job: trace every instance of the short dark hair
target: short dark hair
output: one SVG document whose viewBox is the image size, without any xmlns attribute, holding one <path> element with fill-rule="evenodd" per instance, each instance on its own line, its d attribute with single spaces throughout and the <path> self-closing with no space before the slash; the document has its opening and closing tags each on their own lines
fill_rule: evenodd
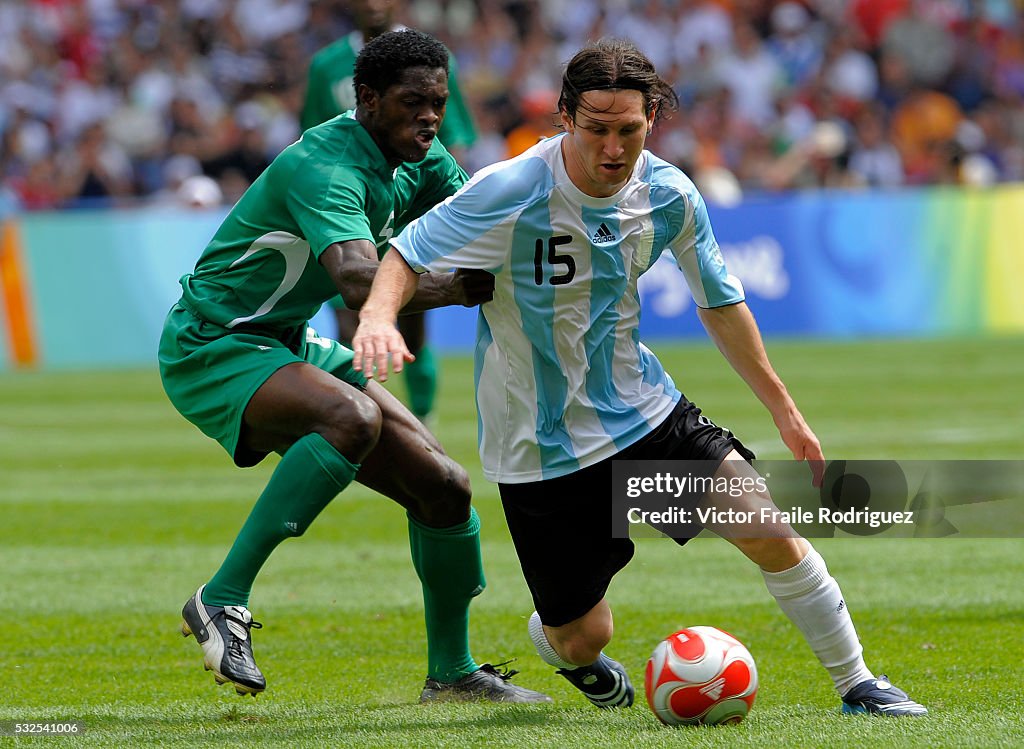
<svg viewBox="0 0 1024 749">
<path fill-rule="evenodd" d="M 656 117 L 660 119 L 678 108 L 678 97 L 671 85 L 659 76 L 653 64 L 632 42 L 618 39 L 602 39 L 588 45 L 575 54 L 566 67 L 562 80 L 562 86 L 558 105 L 573 121 L 581 105 L 582 95 L 588 91 L 621 89 L 640 91 L 644 96 L 645 111 L 648 115 L 656 109 Z"/>
<path fill-rule="evenodd" d="M 422 32 L 410 29 L 384 33 L 368 42 L 358 54 L 354 69 L 353 84 L 357 92 L 360 85 L 366 85 L 381 94 L 397 83 L 406 69 L 420 67 L 436 69 L 443 68 L 447 74 L 449 67 L 449 56 L 447 48 L 438 40 Z"/>
</svg>

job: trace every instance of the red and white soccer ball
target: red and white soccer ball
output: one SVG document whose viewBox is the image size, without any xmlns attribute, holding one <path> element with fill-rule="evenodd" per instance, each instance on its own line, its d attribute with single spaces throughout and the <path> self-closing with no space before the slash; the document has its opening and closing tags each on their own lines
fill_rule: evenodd
<svg viewBox="0 0 1024 749">
<path fill-rule="evenodd" d="M 714 627 L 696 626 L 680 630 L 659 643 L 647 663 L 645 675 L 645 685 L 648 704 L 659 719 L 667 725 L 715 725 L 741 722 L 753 705 L 758 687 L 756 666 L 750 652 L 736 638 Z"/>
</svg>

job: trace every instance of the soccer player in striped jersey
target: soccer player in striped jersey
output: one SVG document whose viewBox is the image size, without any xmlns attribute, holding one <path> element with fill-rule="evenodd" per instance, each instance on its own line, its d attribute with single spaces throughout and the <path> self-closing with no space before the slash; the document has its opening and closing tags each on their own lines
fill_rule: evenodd
<svg viewBox="0 0 1024 749">
<path fill-rule="evenodd" d="M 394 240 L 375 279 L 353 344 L 356 369 L 385 380 L 390 367 L 399 371 L 410 355 L 394 324 L 396 312 L 417 286 L 417 273 L 458 267 L 489 270 L 496 278 L 493 301 L 481 305 L 475 354 L 480 451 L 485 475 L 498 484 L 510 531 L 536 606 L 528 631 L 540 655 L 600 708 L 631 705 L 634 692 L 624 668 L 602 652 L 613 636 L 612 613 L 605 596 L 610 579 L 633 557 L 633 542 L 611 535 L 612 460 L 682 460 L 711 462 L 717 478 L 750 477 L 752 453 L 730 432 L 715 425 L 682 395 L 655 355 L 639 341 L 640 303 L 636 280 L 666 251 L 673 254 L 697 303 L 700 319 L 727 360 L 771 413 L 784 443 L 796 459 L 810 462 L 814 482 L 820 483 L 824 460 L 820 444 L 771 365 L 738 280 L 728 274 L 701 195 L 682 171 L 643 149 L 657 118 L 678 105 L 673 91 L 639 50 L 629 42 L 604 40 L 578 51 L 564 72 L 559 107 L 564 133 L 542 142 L 517 158 L 480 170 L 458 193 L 419 218 Z M 769 590 L 831 676 L 846 712 L 920 716 L 927 710 L 867 669 L 847 605 L 820 555 L 786 523 L 762 524 L 747 535 L 709 524 L 760 567 Z M 755 491 L 738 498 L 711 492 L 688 500 L 741 510 L 771 505 L 771 497 Z"/>
<path fill-rule="evenodd" d="M 259 694 L 267 684 L 253 657 L 251 630 L 257 627 L 247 606 L 254 579 L 272 552 L 288 538 L 300 536 L 338 493 L 355 480 L 396 501 L 407 510 L 413 564 L 423 586 L 427 637 L 427 678 L 420 700 L 482 699 L 500 702 L 545 702 L 548 696 L 508 683 L 511 673 L 475 663 L 468 645 L 469 604 L 485 585 L 479 547 L 479 521 L 470 504 L 470 479 L 424 426 L 386 390 L 352 370 L 352 352 L 335 341 L 318 337 L 306 323 L 324 301 L 341 291 L 347 300 L 364 299 L 377 266 L 378 247 L 386 245 L 398 220 L 418 215 L 465 183 L 465 174 L 435 137 L 446 106 L 448 52 L 439 41 L 417 31 L 384 33 L 363 47 L 354 69 L 359 101 L 354 118 L 336 118 L 310 130 L 281 153 L 235 205 L 199 259 L 194 272 L 182 278 L 183 294 L 167 316 L 159 348 L 160 376 L 170 400 L 185 417 L 224 447 L 238 466 L 254 466 L 273 451 L 283 456 L 218 571 L 184 604 L 182 633 L 195 635 L 218 682 L 230 682 L 242 694 Z M 484 271 L 430 274 L 408 310 L 454 304 L 473 305 L 490 298 L 494 279 Z"/>
</svg>

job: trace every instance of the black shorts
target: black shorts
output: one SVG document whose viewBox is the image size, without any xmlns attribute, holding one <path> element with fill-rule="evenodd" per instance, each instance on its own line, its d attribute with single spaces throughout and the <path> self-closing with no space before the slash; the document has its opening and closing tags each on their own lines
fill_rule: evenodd
<svg viewBox="0 0 1024 749">
<path fill-rule="evenodd" d="M 612 461 L 617 460 L 681 460 L 721 462 L 734 449 L 749 461 L 755 456 L 728 431 L 709 421 L 698 408 L 683 397 L 664 422 L 639 441 L 603 461 L 562 477 L 530 483 L 498 484 L 509 529 L 526 579 L 542 621 L 549 626 L 561 626 L 582 616 L 602 600 L 613 576 L 629 562 L 634 552 L 634 543 L 630 538 L 612 538 Z M 675 539 L 681 546 L 689 539 Z"/>
</svg>

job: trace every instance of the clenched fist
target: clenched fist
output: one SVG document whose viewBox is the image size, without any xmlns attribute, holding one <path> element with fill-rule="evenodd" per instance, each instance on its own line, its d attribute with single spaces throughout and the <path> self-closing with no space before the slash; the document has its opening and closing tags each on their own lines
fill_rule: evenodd
<svg viewBox="0 0 1024 749">
<path fill-rule="evenodd" d="M 452 274 L 452 281 L 455 303 L 466 307 L 470 307 L 492 301 L 495 285 L 495 277 L 487 271 L 474 269 L 458 269 Z"/>
</svg>

